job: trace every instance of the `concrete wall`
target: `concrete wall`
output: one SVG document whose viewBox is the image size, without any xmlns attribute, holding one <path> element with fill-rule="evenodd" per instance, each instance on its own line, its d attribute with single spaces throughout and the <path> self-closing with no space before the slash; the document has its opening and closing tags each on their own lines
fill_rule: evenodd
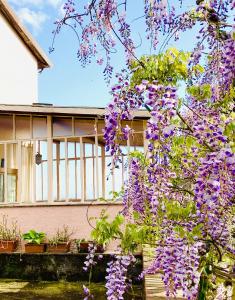
<svg viewBox="0 0 235 300">
<path fill-rule="evenodd" d="M 37 83 L 38 77 L 37 62 L 35 58 L 14 31 L 4 17 L 0 13 L 0 84 L 0 104 L 31 104 L 38 101 L 38 81 Z"/>
<path fill-rule="evenodd" d="M 61 254 L 57 255 L 51 254 L 23 254 L 17 253 L 7 254 L 0 254 L 0 278 L 6 279 L 10 279 L 46 281 L 54 281 L 61 280 L 80 282 L 89 280 L 89 272 L 84 272 L 83 269 L 87 254 L 78 253 L 80 254 Z M 95 256 L 95 260 L 97 263 L 92 270 L 92 276 L 91 281 L 96 283 L 105 281 L 107 263 L 113 259 L 112 255 L 108 254 L 104 254 L 102 260 Z M 141 284 L 142 282 L 138 279 L 143 269 L 142 256 L 140 255 L 136 255 L 136 262 L 129 270 L 129 275 L 132 279 L 134 284 Z M 42 299 L 40 298 L 34 298 L 34 296 L 31 292 L 30 298 L 20 294 L 20 291 L 17 290 L 17 299 Z M 70 298 L 71 290 L 69 293 L 64 295 L 64 297 L 59 299 L 84 299 L 78 296 L 79 297 Z M 1 289 L 1 299 L 9 299 L 4 297 Z M 50 300 L 54 298 L 52 293 Z M 144 299 L 135 297 L 134 299 Z M 24 291 L 22 288 L 21 290 L 22 294 Z M 95 299 L 100 299 L 99 297 L 95 297 Z M 14 283 L 13 280 L 11 287 Z M 2 281 L 0 285 L 2 287 Z M 60 295 L 62 295 L 60 289 Z M 14 287 L 12 290 L 15 291 Z M 50 294 L 51 296 L 51 289 Z"/>
<path fill-rule="evenodd" d="M 46 206 L 24 207 L 4 207 L 0 208 L 0 219 L 3 214 L 8 215 L 9 221 L 13 220 L 17 220 L 20 227 L 21 233 L 24 233 L 31 229 L 38 231 L 42 231 L 46 233 L 49 237 L 53 235 L 58 228 L 62 228 L 64 225 L 68 225 L 74 233 L 72 237 L 75 238 L 89 238 L 92 228 L 89 224 L 88 219 L 92 217 L 98 217 L 103 208 L 107 208 L 107 212 L 110 216 L 112 218 L 122 209 L 122 205 L 93 205 L 89 206 L 85 205 L 52 206 L 44 205 Z M 96 221 L 92 220 L 90 224 L 94 225 Z"/>
</svg>

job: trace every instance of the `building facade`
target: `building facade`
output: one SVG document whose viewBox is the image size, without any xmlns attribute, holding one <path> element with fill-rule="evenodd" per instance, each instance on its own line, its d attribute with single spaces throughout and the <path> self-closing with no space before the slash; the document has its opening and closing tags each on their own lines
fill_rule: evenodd
<svg viewBox="0 0 235 300">
<path fill-rule="evenodd" d="M 50 233 L 62 225 L 69 225 L 77 237 L 88 237 L 91 229 L 89 225 L 89 218 L 98 216 L 102 209 L 107 208 L 112 217 L 122 208 L 119 202 L 110 202 L 113 192 L 120 192 L 127 175 L 127 160 L 128 152 L 136 150 L 144 151 L 144 129 L 147 116 L 145 111 L 137 111 L 133 121 L 126 121 L 124 125 L 129 125 L 134 131 L 129 140 L 122 143 L 123 153 L 120 157 L 119 168 L 112 169 L 112 157 L 105 150 L 105 143 L 103 138 L 104 118 L 105 109 L 98 108 L 59 107 L 40 105 L 30 106 L 0 105 L 0 160 L 1 164 L 0 173 L 0 209 L 2 213 L 18 220 L 21 230 L 26 231 L 33 228 Z"/>
<path fill-rule="evenodd" d="M 136 111 L 134 120 L 123 125 L 128 124 L 135 132 L 128 141 L 123 142 L 123 154 L 120 158 L 120 165 L 118 169 L 112 169 L 113 162 L 109 154 L 105 152 L 105 143 L 103 138 L 104 118 L 105 110 L 101 108 L 57 107 L 38 103 L 37 93 L 38 87 L 38 70 L 50 67 L 51 63 L 31 36 L 23 26 L 5 0 L 0 0 L 0 37 L 1 41 L 0 54 L 0 193 L 0 214 L 18 221 L 21 231 L 25 232 L 31 229 L 49 234 L 53 234 L 64 225 L 68 225 L 74 233 L 75 238 L 88 238 L 92 227 L 89 218 L 98 216 L 103 209 L 107 209 L 111 217 L 117 214 L 121 209 L 121 202 L 111 202 L 113 192 L 120 192 L 127 175 L 127 156 L 130 151 L 138 149 L 144 151 L 144 133 L 145 123 L 148 116 L 145 111 Z"/>
<path fill-rule="evenodd" d="M 38 102 L 38 71 L 50 67 L 51 64 L 49 60 L 37 44 L 33 38 L 20 22 L 16 15 L 5 0 L 0 0 L 0 39 L 1 43 L 0 52 L 0 103 L 15 104 L 26 104 L 30 105 L 35 102 Z"/>
</svg>

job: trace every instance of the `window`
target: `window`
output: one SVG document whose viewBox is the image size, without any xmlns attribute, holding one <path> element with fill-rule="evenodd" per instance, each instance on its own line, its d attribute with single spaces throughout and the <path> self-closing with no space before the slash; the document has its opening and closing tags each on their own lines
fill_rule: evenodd
<svg viewBox="0 0 235 300">
<path fill-rule="evenodd" d="M 72 118 L 54 117 L 53 120 L 53 136 L 57 137 L 62 136 L 72 136 Z"/>
<path fill-rule="evenodd" d="M 36 138 L 43 138 L 47 137 L 47 118 L 45 117 L 33 117 L 33 137 Z"/>
<path fill-rule="evenodd" d="M 16 120 L 15 118 L 16 124 L 15 123 L 16 131 L 16 139 L 29 139 L 31 138 L 30 133 L 30 117 L 28 116 L 16 116 Z"/>
<path fill-rule="evenodd" d="M 1 127 L 0 134 L 0 140 L 9 140 L 13 138 L 13 116 L 11 115 L 0 115 L 0 129 Z"/>
<path fill-rule="evenodd" d="M 94 135 L 95 133 L 95 120 L 90 119 L 84 120 L 86 119 L 75 119 L 75 135 L 78 136 Z"/>
</svg>

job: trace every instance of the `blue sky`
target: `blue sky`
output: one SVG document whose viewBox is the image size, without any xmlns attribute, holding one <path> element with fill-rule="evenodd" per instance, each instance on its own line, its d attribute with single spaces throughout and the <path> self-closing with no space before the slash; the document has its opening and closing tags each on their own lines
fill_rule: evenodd
<svg viewBox="0 0 235 300">
<path fill-rule="evenodd" d="M 39 76 L 39 102 L 53 103 L 55 105 L 80 106 L 94 106 L 103 107 L 110 101 L 109 88 L 106 84 L 102 75 L 103 67 L 98 65 L 94 62 L 85 68 L 82 67 L 76 57 L 78 45 L 75 37 L 71 30 L 64 28 L 56 40 L 55 51 L 51 54 L 47 53 L 52 41 L 52 31 L 55 28 L 53 22 L 61 16 L 64 0 L 8 0 L 24 24 L 47 54 L 53 64 L 53 68 L 44 70 Z M 177 44 L 178 48 L 189 50 L 192 48 L 194 32 L 188 32 L 182 36 L 182 39 Z M 143 1 L 129 0 L 129 10 L 133 19 L 144 14 L 141 10 Z M 137 45 L 140 41 L 139 35 L 144 36 L 143 21 L 139 20 L 131 24 L 133 29 Z M 122 51 L 118 51 L 113 57 L 113 64 L 117 72 L 124 66 Z M 138 55 L 149 53 L 149 46 L 143 38 L 142 45 L 137 51 Z M 187 0 L 186 8 L 190 8 L 195 1 Z M 179 0 L 174 0 L 175 4 L 179 6 Z M 84 3 L 86 1 L 74 0 Z M 170 45 L 174 45 L 173 41 Z M 135 4 L 140 3 L 140 6 Z"/>
</svg>

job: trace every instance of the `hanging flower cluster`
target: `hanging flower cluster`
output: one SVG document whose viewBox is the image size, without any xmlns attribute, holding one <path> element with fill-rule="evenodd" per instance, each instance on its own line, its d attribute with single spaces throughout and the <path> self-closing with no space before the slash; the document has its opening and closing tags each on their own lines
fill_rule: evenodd
<svg viewBox="0 0 235 300">
<path fill-rule="evenodd" d="M 120 255 L 116 255 L 112 261 L 108 263 L 107 273 L 108 275 L 106 276 L 107 300 L 123 300 L 124 298 L 124 294 L 127 288 L 128 284 L 127 272 L 130 265 L 135 262 L 135 260 L 134 256 L 130 255 L 126 255 L 124 256 Z"/>
<path fill-rule="evenodd" d="M 222 84 L 225 86 L 225 90 L 229 90 L 234 79 L 235 69 L 235 40 L 231 37 L 231 33 L 227 36 L 227 40 L 225 41 L 224 46 L 222 52 L 221 62 L 220 73 L 223 74 L 223 80 Z"/>
<path fill-rule="evenodd" d="M 175 10 L 174 6 L 169 7 L 169 3 L 167 3 L 167 0 L 161 0 L 163 1 L 155 0 L 145 0 L 145 11 L 147 30 L 147 39 L 151 39 L 154 50 L 157 46 L 159 42 L 159 33 L 161 32 L 165 33 L 169 32 L 174 21 L 175 14 Z"/>
<path fill-rule="evenodd" d="M 118 158 L 122 153 L 120 146 L 120 142 L 128 140 L 131 130 L 128 126 L 122 127 L 122 121 L 131 120 L 133 117 L 134 110 L 141 107 L 141 100 L 133 91 L 129 90 L 129 79 L 123 69 L 123 74 L 117 74 L 116 76 L 118 79 L 118 84 L 112 87 L 111 93 L 113 98 L 112 102 L 107 106 L 106 110 L 105 121 L 104 138 L 106 142 L 106 151 L 110 151 L 111 155 L 114 156 L 115 160 L 118 160 Z"/>
<path fill-rule="evenodd" d="M 94 297 L 91 293 L 89 288 L 84 285 L 83 286 L 83 292 L 85 296 L 83 300 L 89 300 L 94 299 Z"/>
<path fill-rule="evenodd" d="M 83 268 L 84 271 L 88 271 L 91 268 L 97 264 L 98 263 L 94 260 L 95 256 L 95 253 L 97 249 L 97 246 L 93 243 L 89 243 L 88 248 L 88 256 L 87 254 L 86 259 L 84 263 L 85 266 Z"/>
<path fill-rule="evenodd" d="M 79 45 L 77 56 L 82 65 L 85 66 L 90 63 L 93 57 L 97 57 L 97 62 L 99 65 L 103 64 L 105 57 L 106 63 L 104 70 L 104 74 L 107 81 L 109 81 L 113 72 L 113 68 L 110 63 L 110 54 L 115 50 L 113 50 L 116 44 L 117 37 L 125 47 L 126 57 L 128 63 L 133 58 L 135 47 L 131 35 L 130 25 L 127 23 L 125 13 L 121 12 L 121 10 L 125 5 L 125 3 L 119 3 L 119 1 L 112 0 L 106 1 L 101 0 L 97 1 L 94 0 L 80 8 L 80 4 L 77 5 L 76 1 L 68 0 L 63 7 L 65 13 L 63 18 L 55 22 L 56 28 L 53 32 L 54 35 L 53 44 L 49 51 L 54 51 L 54 41 L 56 36 L 60 31 L 62 27 L 66 25 L 73 29 L 78 39 Z M 98 46 L 101 46 L 104 51 L 102 57 L 98 52 Z"/>
<path fill-rule="evenodd" d="M 200 273 L 198 270 L 200 257 L 199 250 L 201 246 L 201 242 L 197 242 L 188 246 L 183 239 L 178 237 L 177 236 L 172 227 L 168 225 L 168 227 L 164 231 L 163 239 L 159 241 L 159 245 L 156 249 L 156 258 L 150 268 L 144 271 L 144 274 L 149 273 L 163 272 L 163 281 L 166 287 L 166 293 L 167 297 L 176 296 L 177 294 L 177 290 L 180 289 L 183 291 L 183 295 L 186 299 L 191 300 L 197 299 L 198 292 L 198 288 L 200 277 Z"/>
<path fill-rule="evenodd" d="M 125 189 L 123 197 L 123 214 L 126 215 L 129 213 L 130 206 L 132 206 L 133 210 L 139 213 L 139 214 L 143 214 L 145 209 L 145 202 L 146 198 L 145 191 L 144 180 L 143 175 L 144 177 L 143 167 L 140 162 L 140 161 L 134 158 L 129 162 L 129 176 L 127 184 L 125 185 Z"/>
<path fill-rule="evenodd" d="M 229 257 L 234 254 L 231 230 L 234 220 L 235 184 L 235 136 L 234 106 L 235 42 L 231 11 L 235 6 L 234 0 L 197 0 L 195 9 L 181 13 L 168 0 L 144 0 L 144 16 L 146 25 L 147 39 L 151 40 L 151 48 L 156 49 L 162 36 L 164 40 L 161 49 L 165 47 L 171 38 L 178 39 L 181 33 L 191 29 L 197 31 L 195 47 L 192 52 L 189 65 L 187 59 L 180 60 L 177 65 L 178 79 L 162 78 L 158 81 L 158 74 L 153 75 L 148 65 L 152 61 L 147 59 L 140 60 L 136 57 L 130 22 L 127 17 L 128 1 L 108 0 L 92 0 L 82 9 L 70 0 L 65 3 L 65 17 L 56 23 L 56 35 L 65 24 L 73 27 L 79 37 L 78 57 L 83 65 L 89 63 L 94 56 L 101 65 L 105 59 L 98 53 L 98 44 L 105 52 L 106 64 L 104 72 L 105 78 L 109 80 L 112 74 L 111 55 L 117 41 L 124 47 L 127 69 L 116 75 L 117 83 L 111 90 L 112 100 L 106 108 L 104 136 L 106 148 L 113 158 L 115 168 L 119 164 L 122 148 L 127 143 L 134 131 L 124 122 L 132 120 L 137 109 L 144 108 L 150 113 L 145 130 L 146 148 L 142 156 L 134 154 L 129 156 L 128 177 L 123 190 L 123 213 L 130 225 L 136 225 L 150 236 L 155 248 L 155 258 L 151 266 L 144 273 L 161 273 L 168 298 L 175 297 L 180 288 L 187 300 L 195 300 L 199 298 L 203 280 L 209 280 L 208 272 L 214 272 L 215 282 L 219 275 L 216 268 L 225 254 Z M 134 260 L 132 256 L 119 254 L 109 264 L 107 270 L 107 300 L 123 300 L 127 285 L 127 269 Z M 138 74 L 140 67 L 147 76 L 142 76 L 137 84 L 133 85 L 132 73 Z M 84 269 L 89 269 L 94 263 L 94 250 L 91 249 Z M 183 87 L 178 88 L 188 69 L 188 75 L 184 97 L 182 91 Z M 134 59 L 139 63 L 135 69 L 131 68 L 131 63 Z M 168 61 L 169 69 L 175 56 L 170 55 Z M 161 66 L 160 74 L 164 78 L 164 66 Z M 210 284 L 205 283 L 204 287 L 210 288 Z M 227 269 L 222 272 L 230 276 Z"/>
<path fill-rule="evenodd" d="M 155 261 L 147 272 L 163 272 L 163 281 L 166 287 L 166 293 L 168 297 L 177 296 L 177 289 L 182 289 L 185 297 L 190 300 L 197 300 L 200 278 L 199 266 L 200 262 L 200 249 L 208 242 L 213 244 L 215 240 L 217 245 L 232 254 L 231 235 L 229 228 L 235 192 L 235 156 L 229 145 L 229 141 L 224 132 L 227 124 L 232 120 L 228 119 L 224 122 L 217 108 L 210 106 L 209 98 L 203 103 L 194 98 L 189 98 L 190 107 L 186 106 L 186 110 L 182 112 L 177 109 L 179 104 L 176 87 L 159 85 L 157 81 L 151 83 L 145 80 L 135 87 L 135 92 L 144 107 L 149 108 L 151 117 L 147 123 L 146 136 L 148 143 L 148 164 L 143 168 L 141 161 L 137 158 L 131 158 L 129 162 L 129 176 L 125 186 L 123 198 L 124 209 L 123 213 L 132 221 L 131 214 L 135 212 L 146 217 L 146 208 L 152 212 L 152 224 L 153 228 L 160 223 L 161 231 L 161 237 L 157 244 Z M 160 219 L 169 209 L 170 201 L 176 202 L 183 207 L 192 204 L 196 209 L 189 214 L 190 219 Z M 193 141 L 191 146 L 181 145 L 182 156 L 177 158 L 181 165 L 181 169 L 175 169 L 173 153 L 174 145 L 174 140 L 181 136 Z M 194 241 L 190 242 L 185 238 L 176 233 L 179 226 L 186 234 L 203 227 L 201 239 L 194 237 Z M 118 147 L 117 130 L 121 128 L 116 123 L 112 141 L 114 146 Z M 134 103 L 125 98 L 125 102 L 121 102 L 125 107 L 125 114 L 134 108 L 127 105 Z M 108 111 L 106 117 L 106 129 L 111 127 L 110 119 L 113 114 Z M 109 137 L 106 141 L 106 145 L 111 146 Z M 185 178 L 182 182 L 176 183 L 181 177 Z M 118 105 L 113 105 L 112 109 L 117 109 Z M 116 118 L 120 118 L 120 114 L 116 112 Z M 126 86 L 124 94 L 128 94 Z M 141 104 L 136 101 L 137 107 Z"/>
<path fill-rule="evenodd" d="M 205 228 L 204 235 L 209 237 L 223 247 L 229 247 L 229 243 L 230 237 L 228 228 L 226 225 L 229 221 L 229 214 L 224 212 L 229 212 L 229 208 L 234 205 L 235 185 L 235 154 L 228 148 L 226 149 L 222 149 L 216 153 L 211 153 L 201 160 L 201 165 L 198 171 L 198 175 L 195 187 L 195 199 L 197 207 L 197 216 L 199 217 L 199 221 L 205 224 Z"/>
</svg>

